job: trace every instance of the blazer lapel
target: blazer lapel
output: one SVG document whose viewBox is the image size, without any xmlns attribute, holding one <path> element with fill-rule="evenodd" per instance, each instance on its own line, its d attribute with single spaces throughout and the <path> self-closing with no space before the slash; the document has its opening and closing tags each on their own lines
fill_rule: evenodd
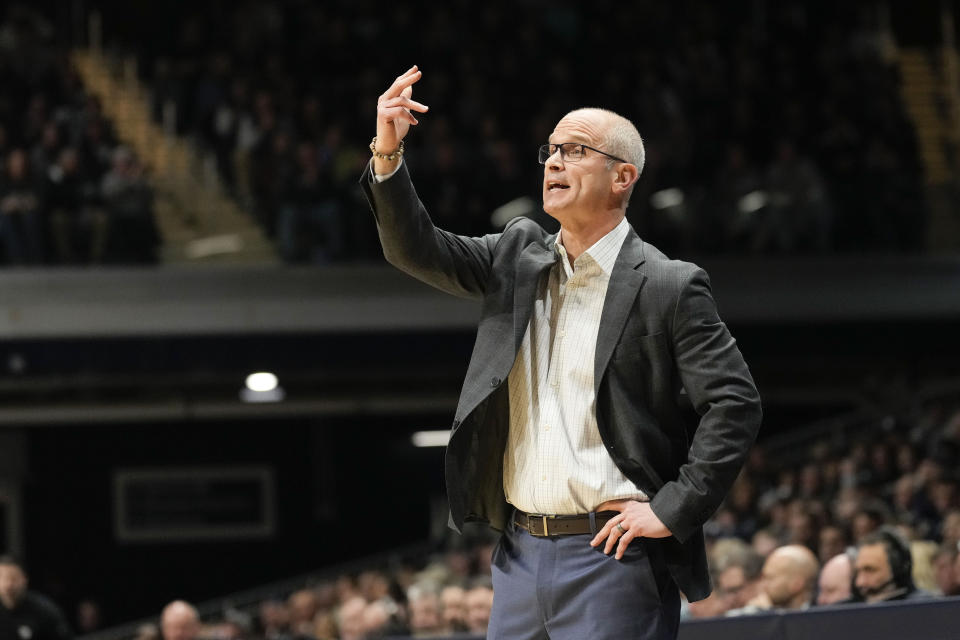
<svg viewBox="0 0 960 640">
<path fill-rule="evenodd" d="M 521 254 L 517 263 L 515 274 L 514 303 L 513 307 L 514 325 L 514 353 L 518 350 L 523 339 L 529 320 L 542 273 L 557 261 L 552 247 L 556 236 L 552 235 L 546 239 L 546 246 L 535 244 L 528 245 Z"/>
<path fill-rule="evenodd" d="M 621 248 L 611 274 L 602 312 L 598 334 L 595 355 L 594 389 L 596 394 L 610 358 L 619 340 L 633 304 L 647 278 L 639 268 L 645 261 L 643 254 L 643 243 L 635 231 L 631 228 Z"/>
</svg>

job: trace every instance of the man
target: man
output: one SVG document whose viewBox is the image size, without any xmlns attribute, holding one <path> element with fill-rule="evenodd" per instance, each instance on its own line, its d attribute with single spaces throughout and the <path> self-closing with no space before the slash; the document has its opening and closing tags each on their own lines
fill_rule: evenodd
<svg viewBox="0 0 960 640">
<path fill-rule="evenodd" d="M 525 217 L 510 221 L 502 233 L 472 239 L 436 229 L 413 189 L 400 144 L 426 106 L 412 100 L 412 86 L 422 75 L 414 66 L 380 96 L 371 168 L 360 180 L 374 211 L 385 256 L 393 265 L 446 292 L 482 300 L 482 317 L 447 450 L 445 467 L 452 526 L 459 530 L 465 521 L 483 521 L 504 532 L 491 563 L 495 597 L 487 638 L 536 639 L 675 638 L 679 619 L 679 588 L 693 601 L 711 593 L 701 526 L 718 507 L 738 473 L 759 427 L 761 409 L 753 381 L 732 337 L 718 317 L 706 274 L 694 265 L 670 260 L 636 235 L 623 216 L 644 162 L 643 144 L 634 126 L 621 116 L 598 109 L 579 109 L 562 118 L 541 151 L 544 210 L 560 222 L 562 231 L 553 236 Z M 695 433 L 683 418 L 687 402 L 702 416 Z"/>
<path fill-rule="evenodd" d="M 337 621 L 341 640 L 362 640 L 365 635 L 365 625 L 364 614 L 368 603 L 362 596 L 356 595 L 348 598 L 340 607 L 337 614 Z"/>
<path fill-rule="evenodd" d="M 849 544 L 849 540 L 845 529 L 839 525 L 827 524 L 820 528 L 817 552 L 821 562 L 826 563 L 830 560 L 843 553 Z"/>
<path fill-rule="evenodd" d="M 420 638 L 425 638 L 441 636 L 443 629 L 440 596 L 437 589 L 428 583 L 416 583 L 406 590 L 409 616 L 409 629 L 411 637 Z"/>
<path fill-rule="evenodd" d="M 494 597 L 494 593 L 489 582 L 480 581 L 466 591 L 464 600 L 466 613 L 465 619 L 468 632 L 475 635 L 485 635 L 488 629 Z"/>
<path fill-rule="evenodd" d="M 466 623 L 465 590 L 462 586 L 456 585 L 448 585 L 441 590 L 440 597 L 442 612 L 443 631 L 448 634 L 460 633 L 467 630 Z"/>
<path fill-rule="evenodd" d="M 935 583 L 939 593 L 945 596 L 953 596 L 960 595 L 960 582 L 954 570 L 954 566 L 958 557 L 958 550 L 956 544 L 952 545 L 941 545 L 934 556 L 932 562 Z"/>
<path fill-rule="evenodd" d="M 819 563 L 812 551 L 801 545 L 785 545 L 774 550 L 764 563 L 762 573 L 761 593 L 744 608 L 727 612 L 731 616 L 755 613 L 770 609 L 787 610 L 800 610 L 808 608 L 812 602 L 819 567 Z"/>
<path fill-rule="evenodd" d="M 319 609 L 319 602 L 316 592 L 311 589 L 302 589 L 294 592 L 287 598 L 287 608 L 289 615 L 290 632 L 295 637 L 311 637 L 314 616 Z"/>
<path fill-rule="evenodd" d="M 168 604 L 162 611 L 160 624 L 163 640 L 195 640 L 200 633 L 200 622 L 197 610 L 190 604 L 181 600 L 177 600 Z"/>
<path fill-rule="evenodd" d="M 850 556 L 846 553 L 840 553 L 827 561 L 822 568 L 818 582 L 817 605 L 822 606 L 841 603 L 850 601 L 853 595 L 852 588 L 853 565 Z"/>
<path fill-rule="evenodd" d="M 884 526 L 865 536 L 858 544 L 855 568 L 854 586 L 860 598 L 867 603 L 873 603 L 897 600 L 921 599 L 930 596 L 927 592 L 917 589 L 913 581 L 912 572 L 912 559 L 909 546 L 897 532 L 889 527 Z"/>
<path fill-rule="evenodd" d="M 41 595 L 28 590 L 28 581 L 26 573 L 20 563 L 10 556 L 0 556 L 0 640 L 71 640 L 72 633 L 64 615 L 52 601 Z"/>
<path fill-rule="evenodd" d="M 721 558 L 716 567 L 716 592 L 722 601 L 724 613 L 729 610 L 743 608 L 759 594 L 762 584 L 762 573 L 763 559 L 748 545 L 736 538 L 736 546 Z M 713 549 L 715 558 L 717 547 L 722 543 L 718 542 Z"/>
</svg>

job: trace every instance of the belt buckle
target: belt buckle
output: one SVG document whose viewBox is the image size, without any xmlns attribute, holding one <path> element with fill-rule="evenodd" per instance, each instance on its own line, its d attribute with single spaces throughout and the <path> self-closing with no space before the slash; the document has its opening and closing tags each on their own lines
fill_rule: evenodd
<svg viewBox="0 0 960 640">
<path fill-rule="evenodd" d="M 543 527 L 543 534 L 541 534 L 545 537 L 549 536 L 548 525 L 548 516 L 546 515 L 542 515 Z"/>
</svg>

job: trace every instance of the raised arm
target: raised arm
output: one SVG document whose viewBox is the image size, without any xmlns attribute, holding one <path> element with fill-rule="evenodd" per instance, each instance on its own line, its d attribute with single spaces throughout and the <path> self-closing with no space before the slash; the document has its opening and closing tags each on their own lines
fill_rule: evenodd
<svg viewBox="0 0 960 640">
<path fill-rule="evenodd" d="M 411 125 L 417 125 L 419 122 L 412 112 L 426 113 L 429 107 L 412 99 L 413 85 L 422 77 L 422 73 L 415 64 L 407 72 L 396 78 L 392 85 L 379 97 L 377 108 L 377 132 L 375 151 L 379 154 L 389 156 L 397 151 L 409 131 Z M 387 175 L 396 170 L 400 160 L 399 155 L 391 160 L 375 154 L 373 168 L 376 175 Z"/>
<path fill-rule="evenodd" d="M 412 85 L 421 78 L 421 71 L 415 66 L 395 80 L 388 90 L 379 97 L 377 111 L 377 136 L 374 142 L 373 175 L 367 169 L 360 182 L 374 213 L 385 257 L 391 264 L 424 282 L 449 293 L 465 297 L 480 297 L 486 289 L 493 257 L 493 249 L 499 239 L 499 234 L 476 238 L 453 234 L 436 228 L 416 193 L 400 153 L 400 145 L 412 125 L 419 124 L 413 112 L 425 113 L 427 106 L 412 100 Z"/>
</svg>

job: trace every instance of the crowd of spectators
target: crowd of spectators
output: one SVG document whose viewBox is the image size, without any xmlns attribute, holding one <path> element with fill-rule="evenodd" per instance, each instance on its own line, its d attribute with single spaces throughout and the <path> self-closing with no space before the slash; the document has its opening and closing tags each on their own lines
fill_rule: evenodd
<svg viewBox="0 0 960 640">
<path fill-rule="evenodd" d="M 19 5 L 10 6 L 0 27 L 0 265 L 81 265 L 107 263 L 154 263 L 159 240 L 153 218 L 153 194 L 142 165 L 128 148 L 119 143 L 98 99 L 85 91 L 76 70 L 71 65 L 65 45 L 57 39 L 57 34 L 39 13 Z"/>
<path fill-rule="evenodd" d="M 359 640 L 386 637 L 446 637 L 456 635 L 483 637 L 487 629 L 493 598 L 489 567 L 492 544 L 485 538 L 478 543 L 439 555 L 414 568 L 411 563 L 389 570 L 371 569 L 314 584 L 286 594 L 280 593 L 267 598 L 248 610 L 230 609 L 220 618 L 201 622 L 196 609 L 183 601 L 171 602 L 162 612 L 159 625 L 148 623 L 138 629 L 136 640 L 252 640 Z"/>
<path fill-rule="evenodd" d="M 714 595 L 689 607 L 689 615 L 696 617 L 742 614 L 773 609 L 803 609 L 811 606 L 960 595 L 960 475 L 960 409 L 939 405 L 915 416 L 909 427 L 892 422 L 841 447 L 826 439 L 815 444 L 806 459 L 795 466 L 775 468 L 762 447 L 756 447 L 726 501 L 707 525 L 709 557 L 715 585 Z"/>
<path fill-rule="evenodd" d="M 457 0 L 419 12 L 415 2 L 388 8 L 368 2 L 305 3 L 252 0 L 242 3 L 201 3 L 193 14 L 178 15 L 176 36 L 143 48 L 157 119 L 174 104 L 180 132 L 193 135 L 217 160 L 223 180 L 253 209 L 289 261 L 332 261 L 376 256 L 375 236 L 355 184 L 368 158 L 376 98 L 396 75 L 415 62 L 425 71 L 416 96 L 432 108 L 409 138 L 407 157 L 422 198 L 440 227 L 477 235 L 492 230 L 491 213 L 501 205 L 526 195 L 538 201 L 540 170 L 534 155 L 559 117 L 572 108 L 595 103 L 618 111 L 635 120 L 648 145 L 647 166 L 627 216 L 642 235 L 670 253 L 745 253 L 920 250 L 923 241 L 925 208 L 913 129 L 900 102 L 898 73 L 872 5 L 792 0 L 778 3 L 647 2 L 631 5 L 521 2 L 483 5 Z"/>
<path fill-rule="evenodd" d="M 795 465 L 772 459 L 787 454 L 758 445 L 752 449 L 749 461 L 724 503 L 705 527 L 714 591 L 708 599 L 682 605 L 684 618 L 716 617 L 960 595 L 960 403 L 949 401 L 933 404 L 899 420 L 881 420 L 871 428 L 851 430 L 849 438 L 832 435 L 814 440 Z M 194 608 L 183 602 L 170 603 L 159 624 L 144 624 L 135 640 L 357 640 L 399 636 L 425 637 L 484 636 L 493 598 L 490 569 L 496 534 L 483 529 L 470 529 L 463 538 L 451 533 L 444 550 L 429 557 L 395 558 L 385 566 L 373 566 L 361 571 L 327 574 L 297 588 L 273 593 L 251 607 L 228 607 L 220 615 L 201 623 Z"/>
</svg>

